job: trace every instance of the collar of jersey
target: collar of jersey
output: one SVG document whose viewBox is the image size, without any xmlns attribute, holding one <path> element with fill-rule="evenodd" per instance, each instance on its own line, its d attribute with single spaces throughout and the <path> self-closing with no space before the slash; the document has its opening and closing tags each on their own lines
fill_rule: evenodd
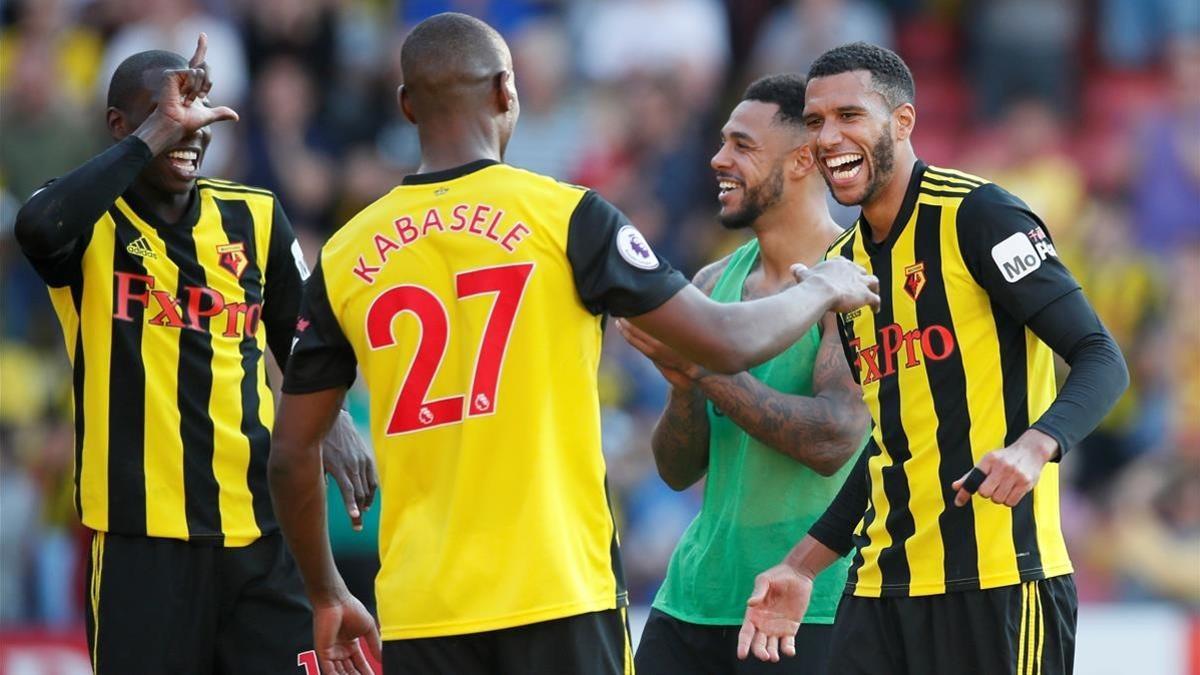
<svg viewBox="0 0 1200 675">
<path fill-rule="evenodd" d="M 921 180 L 927 165 L 918 158 L 914 165 L 905 196 L 901 206 L 885 240 L 878 243 L 873 242 L 871 228 L 864 215 L 860 211 L 859 225 L 863 239 L 864 249 L 870 254 L 889 249 L 894 243 L 905 228 L 915 206 L 920 190 Z"/>
<path fill-rule="evenodd" d="M 470 174 L 479 170 L 500 163 L 493 159 L 479 159 L 459 166 L 439 171 L 408 175 L 402 180 L 402 185 L 413 185 L 437 183 L 455 179 Z"/>
<path fill-rule="evenodd" d="M 169 223 L 159 217 L 151 207 L 131 190 L 126 190 L 121 196 L 134 213 L 146 223 L 157 230 L 170 229 L 190 229 L 196 225 L 199 219 L 200 205 L 199 186 L 193 186 L 190 195 L 189 205 L 177 222 Z"/>
</svg>

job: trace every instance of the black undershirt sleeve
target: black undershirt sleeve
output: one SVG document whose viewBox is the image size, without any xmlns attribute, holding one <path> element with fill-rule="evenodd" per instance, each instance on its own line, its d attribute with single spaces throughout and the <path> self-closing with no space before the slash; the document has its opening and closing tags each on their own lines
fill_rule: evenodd
<svg viewBox="0 0 1200 675">
<path fill-rule="evenodd" d="M 588 191 L 572 213 L 568 232 L 567 255 L 572 268 L 576 287 L 583 305 L 593 314 L 610 314 L 620 317 L 638 316 L 657 308 L 688 284 L 687 279 L 664 260 L 658 259 L 642 236 L 624 214 L 594 191 Z"/>
<path fill-rule="evenodd" d="M 321 263 L 319 262 L 304 286 L 303 297 L 292 343 L 291 353 L 285 373 L 282 391 L 287 394 L 302 394 L 342 387 L 348 388 L 356 378 L 357 360 L 352 347 L 343 332 L 330 305 Z"/>
<path fill-rule="evenodd" d="M 1114 405 L 1130 383 L 1125 360 L 1116 342 L 1104 327 L 1081 291 L 1077 290 L 1050 303 L 1027 322 L 1029 329 L 1067 362 L 1071 369 L 1054 402 L 1031 427 L 1049 435 L 1057 441 L 1060 448 L 1059 458 L 1095 428 Z"/>
<path fill-rule="evenodd" d="M 94 224 L 121 194 L 125 192 L 153 157 L 149 148 L 139 137 L 129 136 L 70 172 L 49 183 L 34 193 L 18 212 L 14 227 L 14 234 L 23 252 L 46 282 L 53 286 L 65 285 L 66 268 L 83 252 L 79 242 L 88 240 Z"/>
<path fill-rule="evenodd" d="M 839 555 L 844 556 L 853 549 L 853 531 L 855 526 L 862 518 L 867 506 L 867 461 L 872 453 L 870 445 L 860 455 L 858 460 L 847 477 L 841 489 L 822 515 L 809 529 L 808 534 L 819 542 Z"/>
<path fill-rule="evenodd" d="M 308 275 L 293 229 L 279 202 L 276 197 L 272 220 L 267 267 L 265 271 L 265 282 L 263 306 L 263 322 L 267 332 L 266 336 L 268 344 L 281 370 L 285 372 L 293 335 L 299 312 L 305 279 Z"/>
</svg>

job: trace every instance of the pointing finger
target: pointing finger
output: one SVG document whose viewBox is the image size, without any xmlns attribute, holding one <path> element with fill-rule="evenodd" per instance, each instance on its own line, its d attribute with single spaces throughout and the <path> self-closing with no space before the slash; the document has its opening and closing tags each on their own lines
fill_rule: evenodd
<svg viewBox="0 0 1200 675">
<path fill-rule="evenodd" d="M 204 63 L 207 47 L 207 35 L 202 31 L 199 35 L 195 52 L 189 61 L 189 67 L 195 68 Z"/>
</svg>

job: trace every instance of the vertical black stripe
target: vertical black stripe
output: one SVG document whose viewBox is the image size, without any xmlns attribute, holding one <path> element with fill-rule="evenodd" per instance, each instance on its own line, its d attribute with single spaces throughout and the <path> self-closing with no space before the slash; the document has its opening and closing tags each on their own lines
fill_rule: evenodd
<svg viewBox="0 0 1200 675">
<path fill-rule="evenodd" d="M 850 344 L 855 338 L 853 323 L 843 320 L 842 315 L 838 314 L 837 322 L 847 362 L 857 384 L 860 380 L 859 369 L 855 366 L 856 355 Z M 853 538 L 855 548 L 854 555 L 847 579 L 848 586 L 856 585 L 858 580 L 858 571 L 864 562 L 862 552 L 868 543 L 867 538 L 856 533 Z M 868 502 L 863 516 L 864 532 L 874 520 L 876 513 L 873 505 L 869 467 L 866 475 Z M 855 237 L 860 236 L 858 222 L 851 226 L 853 233 L 848 237 L 838 253 L 843 257 L 855 261 L 854 251 Z M 869 458 L 878 455 L 882 452 L 871 435 L 864 451 Z M 861 263 L 866 261 L 856 261 Z"/>
<path fill-rule="evenodd" d="M 893 461 L 881 469 L 884 492 L 889 504 L 885 525 L 893 542 L 879 554 L 879 564 L 884 588 L 907 595 L 911 576 L 906 553 L 906 542 L 915 532 L 914 520 L 909 508 L 910 488 L 903 464 L 911 457 L 908 439 L 903 427 L 899 379 L 896 373 L 896 362 L 892 363 L 891 373 L 887 371 L 888 359 L 884 359 L 882 330 L 894 323 L 894 295 L 905 291 L 892 288 L 893 247 L 887 246 L 871 257 L 872 272 L 880 281 L 881 309 L 875 316 L 877 355 L 876 364 L 883 375 L 878 384 L 879 389 L 880 429 L 882 442 Z"/>
<path fill-rule="evenodd" d="M 180 433 L 184 457 L 184 485 L 186 516 L 190 538 L 223 544 L 219 503 L 219 488 L 213 467 L 214 425 L 209 412 L 209 405 L 212 394 L 212 349 L 208 318 L 201 318 L 199 331 L 186 326 L 180 330 L 177 403 L 180 415 Z M 180 226 L 157 230 L 166 245 L 168 258 L 179 268 L 178 287 L 174 291 L 186 311 L 190 294 L 189 289 L 207 288 L 206 272 L 199 263 L 192 228 Z"/>
<path fill-rule="evenodd" d="M 1005 446 L 1012 444 L 1029 427 L 1028 398 L 1027 352 L 1024 326 L 993 300 L 991 306 L 996 327 L 1001 365 L 1003 397 L 1006 423 Z M 1012 508 L 1013 541 L 1017 557 L 1017 566 L 1023 580 L 1040 579 L 1041 559 L 1037 543 L 1037 528 L 1033 507 L 1033 495 L 1032 491 Z M 1034 572 L 1026 575 L 1026 569 Z"/>
<path fill-rule="evenodd" d="M 70 286 L 72 300 L 78 319 L 75 338 L 75 351 L 73 363 L 74 419 L 75 444 L 74 453 L 74 482 L 75 488 L 74 501 L 76 512 L 82 521 L 83 513 L 81 495 L 82 491 L 81 476 L 85 427 L 85 414 L 84 399 L 86 371 L 84 354 L 83 311 L 83 282 L 81 278 L 72 282 Z"/>
<path fill-rule="evenodd" d="M 260 401 L 258 385 L 258 370 L 263 354 L 253 333 L 248 315 L 243 315 L 240 340 L 238 346 L 241 358 L 242 374 L 240 389 L 242 415 L 240 429 L 248 440 L 250 453 L 246 479 L 252 498 L 254 516 L 259 530 L 266 533 L 276 529 L 267 480 L 267 465 L 270 449 L 270 433 L 259 418 Z M 246 305 L 259 308 L 255 315 L 256 330 L 266 330 L 265 323 L 260 320 L 263 297 L 263 263 L 257 259 L 256 232 L 253 218 L 245 201 L 214 199 L 221 216 L 221 224 L 230 243 L 243 242 L 248 263 L 239 281 Z M 217 344 L 224 346 L 230 338 L 215 338 Z"/>
<path fill-rule="evenodd" d="M 145 326 L 147 305 L 131 299 L 135 295 L 149 294 L 151 284 L 142 280 L 123 282 L 117 278 L 116 273 L 146 275 L 146 269 L 140 258 L 128 252 L 125 248 L 141 236 L 139 232 L 120 210 L 114 207 L 108 211 L 115 224 L 112 334 L 110 360 L 108 491 L 109 531 L 127 534 L 146 534 L 145 455 L 145 370 L 141 352 L 142 333 Z M 122 300 L 119 296 L 122 286 L 128 289 L 128 297 Z M 128 319 L 117 317 L 124 314 Z"/>
<path fill-rule="evenodd" d="M 939 454 L 938 486 L 943 497 L 944 509 L 938 520 L 944 549 L 944 571 L 947 584 L 963 580 L 975 580 L 967 584 L 953 584 L 953 590 L 978 588 L 978 558 L 973 510 L 968 507 L 958 508 L 953 503 L 956 492 L 950 488 L 952 483 L 971 469 L 974 464 L 970 439 L 971 422 L 967 400 L 965 372 L 961 350 L 955 345 L 947 357 L 937 360 L 922 356 L 929 382 L 937 421 L 936 436 Z M 949 305 L 941 255 L 941 206 L 921 204 L 917 216 L 914 248 L 915 262 L 922 263 L 926 281 L 916 300 L 918 323 L 923 330 L 935 325 L 947 328 L 952 336 L 957 336 Z M 943 354 L 950 346 L 940 343 L 941 338 L 928 333 L 928 340 L 937 340 L 932 353 Z"/>
<path fill-rule="evenodd" d="M 613 529 L 610 545 L 610 562 L 615 584 L 616 596 L 615 594 L 616 607 L 623 607 L 628 605 L 628 594 L 620 552 L 616 521 L 613 515 L 612 502 L 607 477 L 606 475 L 604 479 L 605 498 Z"/>
</svg>

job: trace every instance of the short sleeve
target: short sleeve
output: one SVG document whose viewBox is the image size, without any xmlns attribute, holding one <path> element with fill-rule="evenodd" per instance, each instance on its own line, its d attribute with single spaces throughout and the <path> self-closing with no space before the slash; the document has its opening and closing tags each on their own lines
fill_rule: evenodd
<svg viewBox="0 0 1200 675">
<path fill-rule="evenodd" d="M 957 222 L 958 238 L 964 261 L 976 280 L 991 298 L 1022 324 L 1049 304 L 1080 287 L 1060 259 L 1044 223 L 1020 200 L 993 183 L 975 189 L 965 197 L 958 211 Z"/>
<path fill-rule="evenodd" d="M 610 314 L 621 317 L 637 316 L 657 308 L 688 284 L 688 280 L 665 261 L 658 258 L 642 235 L 623 213 L 592 190 L 580 200 L 572 215 L 568 232 L 567 255 L 573 270 L 576 288 L 584 306 L 593 314 Z"/>
<path fill-rule="evenodd" d="M 290 223 L 281 206 L 279 200 L 275 199 L 269 242 L 268 265 L 265 276 L 263 319 L 266 326 L 268 343 L 281 368 L 286 368 L 292 333 L 300 305 L 304 282 L 308 272 L 300 247 Z"/>
<path fill-rule="evenodd" d="M 319 263 L 305 285 L 282 389 L 285 394 L 301 394 L 336 388 L 348 388 L 356 379 L 357 359 L 332 310 L 323 276 L 322 268 Z"/>
</svg>

